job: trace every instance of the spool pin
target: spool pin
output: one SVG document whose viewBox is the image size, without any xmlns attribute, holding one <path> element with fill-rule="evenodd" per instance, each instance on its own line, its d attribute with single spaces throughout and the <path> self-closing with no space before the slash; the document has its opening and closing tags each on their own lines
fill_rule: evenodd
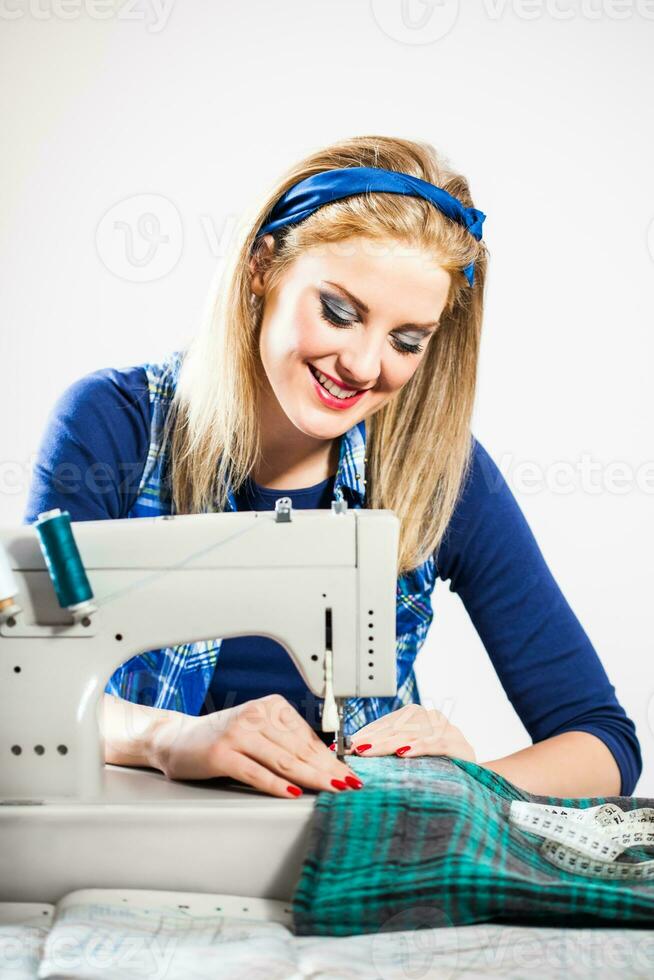
<svg viewBox="0 0 654 980">
<path fill-rule="evenodd" d="M 8 556 L 3 546 L 0 543 L 0 623 L 17 614 L 22 610 L 15 600 L 19 592 L 16 580 L 11 567 Z"/>
</svg>

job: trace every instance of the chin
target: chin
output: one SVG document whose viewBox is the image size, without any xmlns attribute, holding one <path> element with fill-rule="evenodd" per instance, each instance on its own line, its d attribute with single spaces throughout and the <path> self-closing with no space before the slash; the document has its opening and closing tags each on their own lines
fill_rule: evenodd
<svg viewBox="0 0 654 980">
<path fill-rule="evenodd" d="M 315 423 L 308 419 L 302 417 L 300 418 L 291 420 L 297 429 L 306 435 L 314 439 L 329 440 L 341 435 L 344 430 L 335 423 L 326 421 L 321 425 Z"/>
<path fill-rule="evenodd" d="M 289 419 L 295 427 L 309 437 L 326 440 L 336 438 L 350 427 L 336 415 L 332 418 L 326 417 L 319 408 L 315 410 L 303 405 L 298 412 L 287 413 Z"/>
</svg>

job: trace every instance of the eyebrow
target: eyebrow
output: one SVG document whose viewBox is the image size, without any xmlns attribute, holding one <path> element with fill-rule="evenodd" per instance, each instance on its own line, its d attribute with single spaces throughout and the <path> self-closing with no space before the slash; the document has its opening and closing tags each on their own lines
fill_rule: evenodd
<svg viewBox="0 0 654 980">
<path fill-rule="evenodd" d="M 340 284 L 331 281 L 323 280 L 325 284 L 330 285 L 339 289 L 346 294 L 353 304 L 362 312 L 366 314 L 370 312 L 369 307 L 361 300 L 356 297 Z M 438 326 L 437 322 L 424 323 L 426 324 L 406 323 L 393 329 L 397 330 L 404 330 L 408 329 L 422 331 L 426 333 L 431 331 L 431 329 Z"/>
</svg>

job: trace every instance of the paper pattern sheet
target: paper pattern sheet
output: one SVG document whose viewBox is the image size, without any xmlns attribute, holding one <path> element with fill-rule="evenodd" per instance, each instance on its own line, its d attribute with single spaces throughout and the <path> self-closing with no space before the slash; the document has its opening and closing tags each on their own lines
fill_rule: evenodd
<svg viewBox="0 0 654 980">
<path fill-rule="evenodd" d="M 70 893 L 58 903 L 54 925 L 46 941 L 38 978 L 64 977 L 112 980 L 203 980 L 210 978 L 257 976 L 274 978 L 289 976 L 288 965 L 293 962 L 292 950 L 289 957 L 291 910 L 285 903 L 220 895 L 206 895 L 192 893 L 89 889 Z"/>
<path fill-rule="evenodd" d="M 0 903 L 0 980 L 97 980 L 305 980 L 406 980 L 407 976 L 419 980 L 485 977 L 524 978 L 527 974 L 557 980 L 563 975 L 572 980 L 584 980 L 597 972 L 647 979 L 654 975 L 654 931 L 635 929 L 559 928 L 484 924 L 449 928 L 397 931 L 346 937 L 294 937 L 289 928 L 290 922 L 285 903 L 212 895 L 143 891 L 90 889 L 71 893 L 56 906 Z"/>
<path fill-rule="evenodd" d="M 0 978 L 10 980 L 34 980 L 38 975 L 44 944 L 50 930 L 55 912 L 55 907 L 49 904 L 0 902 Z"/>
</svg>

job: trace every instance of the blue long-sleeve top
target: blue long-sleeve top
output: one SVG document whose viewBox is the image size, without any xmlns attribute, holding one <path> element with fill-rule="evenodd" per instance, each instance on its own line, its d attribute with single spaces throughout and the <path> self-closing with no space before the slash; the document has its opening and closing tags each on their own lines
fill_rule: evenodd
<svg viewBox="0 0 654 980">
<path fill-rule="evenodd" d="M 641 750 L 634 725 L 619 702 L 596 651 L 552 575 L 525 518 L 500 470 L 476 438 L 472 467 L 435 558 L 437 574 L 461 598 L 506 693 L 534 743 L 566 731 L 586 731 L 600 738 L 613 754 L 621 774 L 621 795 L 632 794 L 642 770 Z M 142 366 L 124 369 L 104 368 L 83 377 L 65 389 L 50 414 L 33 470 L 24 523 L 32 523 L 40 513 L 57 507 L 68 510 L 73 521 L 125 518 L 137 495 L 148 452 L 151 417 L 147 379 Z M 313 699 L 285 648 L 268 638 L 257 636 L 223 639 L 219 661 L 202 713 L 277 691 L 295 705 L 311 706 Z M 330 507 L 333 477 L 307 489 L 290 491 L 270 490 L 250 481 L 239 493 L 239 509 L 272 509 L 279 495 L 291 496 L 295 507 Z"/>
</svg>

